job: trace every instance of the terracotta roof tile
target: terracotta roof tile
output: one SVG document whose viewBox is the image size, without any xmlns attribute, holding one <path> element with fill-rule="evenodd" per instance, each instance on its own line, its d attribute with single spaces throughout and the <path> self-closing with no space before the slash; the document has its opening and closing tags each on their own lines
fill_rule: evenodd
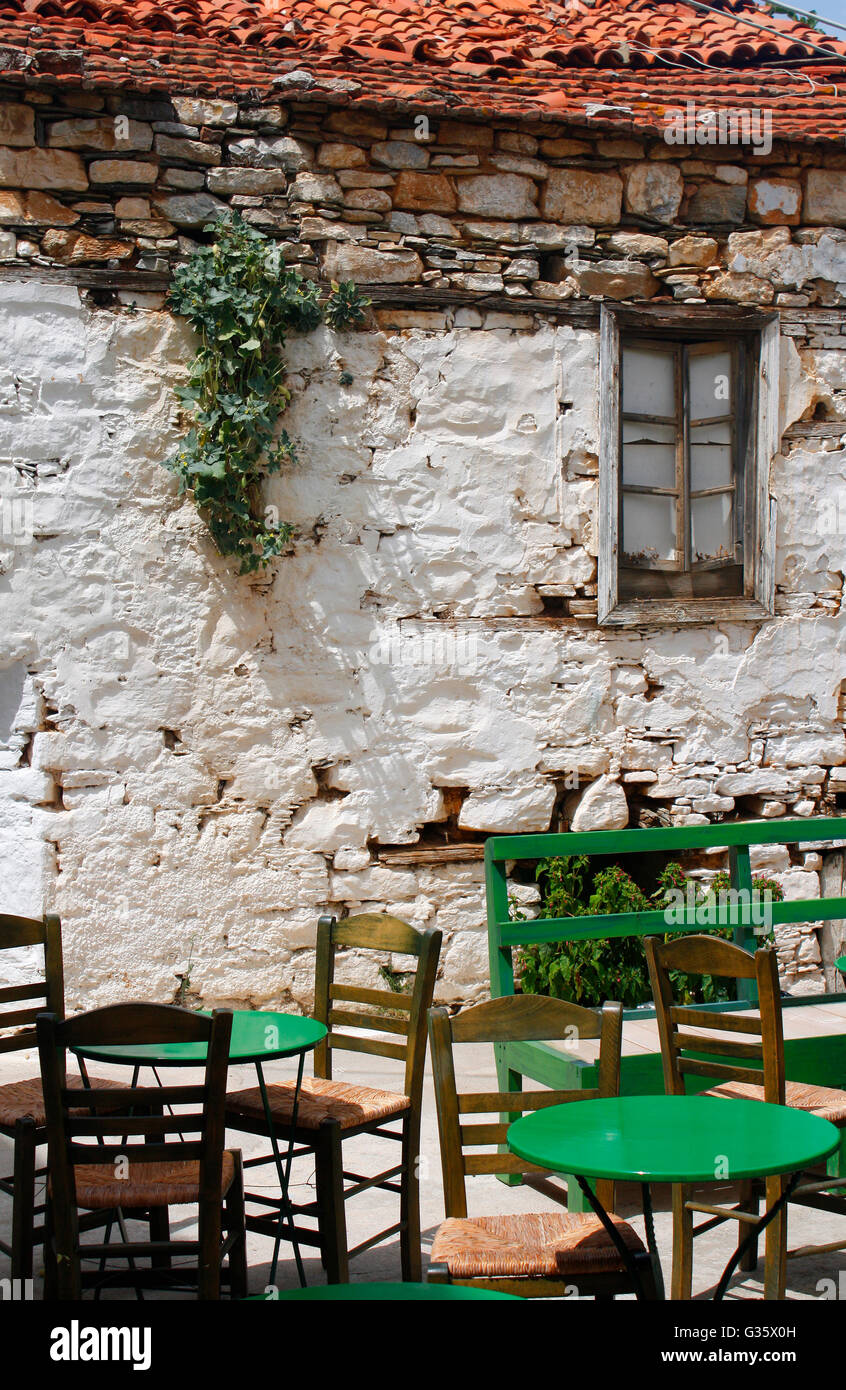
<svg viewBox="0 0 846 1390">
<path fill-rule="evenodd" d="M 409 0 L 122 0 L 0 0 L 0 47 L 19 52 L 0 61 L 7 81 L 53 81 L 155 92 L 234 96 L 249 90 L 268 97 L 274 80 L 295 69 L 307 71 L 316 85 L 297 92 L 298 100 L 338 100 L 514 116 L 555 116 L 613 126 L 660 128 L 660 111 L 690 99 L 724 105 L 759 105 L 765 92 L 776 133 L 804 139 L 841 138 L 846 132 L 846 43 L 747 0 L 686 0 Z M 588 114 L 591 107 L 618 107 L 617 113 Z"/>
</svg>

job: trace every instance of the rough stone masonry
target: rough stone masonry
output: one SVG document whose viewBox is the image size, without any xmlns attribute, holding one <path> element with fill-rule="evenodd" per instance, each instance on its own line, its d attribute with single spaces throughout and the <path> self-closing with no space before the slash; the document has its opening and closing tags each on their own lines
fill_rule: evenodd
<svg viewBox="0 0 846 1390">
<path fill-rule="evenodd" d="M 0 91 L 0 879 L 6 911 L 58 910 L 63 920 L 70 1002 L 172 996 L 182 974 L 194 998 L 245 1005 L 310 1001 L 315 918 L 322 911 L 386 910 L 444 931 L 440 999 L 478 998 L 488 980 L 480 848 L 486 832 L 710 822 L 713 818 L 820 814 L 846 797 L 843 554 L 846 494 L 846 152 L 776 142 L 765 158 L 739 148 L 686 148 L 553 122 L 430 122 L 424 127 L 288 96 L 264 107 L 201 99 L 146 100 L 41 86 Z M 598 301 L 768 306 L 781 318 L 781 444 L 769 480 L 777 504 L 776 615 L 768 620 L 614 631 L 597 626 Z M 166 275 L 227 206 L 284 243 L 287 262 L 313 278 L 354 278 L 375 300 L 364 330 L 292 340 L 288 359 L 295 404 L 285 419 L 300 463 L 269 487 L 267 500 L 296 525 L 293 547 L 265 580 L 241 578 L 211 549 L 202 522 L 159 465 L 182 429 L 172 393 L 193 346 L 165 305 Z M 819 992 L 840 939 L 835 928 L 783 928 L 778 945 L 784 984 L 794 992 Z M 823 855 L 761 850 L 756 866 L 779 878 L 789 898 L 839 892 L 844 868 L 837 847 Z M 535 889 L 515 883 L 515 893 L 531 912 Z"/>
</svg>

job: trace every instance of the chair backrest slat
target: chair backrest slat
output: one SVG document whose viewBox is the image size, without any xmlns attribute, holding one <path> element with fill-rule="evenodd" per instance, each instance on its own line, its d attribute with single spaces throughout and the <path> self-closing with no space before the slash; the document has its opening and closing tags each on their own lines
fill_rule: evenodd
<svg viewBox="0 0 846 1390">
<path fill-rule="evenodd" d="M 345 1010 L 339 1010 L 333 1007 L 329 1014 L 329 1023 L 331 1028 L 346 1027 L 368 1029 L 380 1032 L 387 1032 L 407 1037 L 409 1030 L 409 1018 L 396 1019 L 386 1015 Z"/>
<path fill-rule="evenodd" d="M 719 1056 L 750 1059 L 759 1061 L 763 1059 L 763 1043 L 746 1043 L 720 1037 L 706 1037 L 696 1034 L 684 1033 L 677 1030 L 674 1039 L 676 1048 L 680 1051 L 696 1051 L 700 1049 L 709 1053 Z"/>
<path fill-rule="evenodd" d="M 43 1010 L 43 1005 L 15 1011 L 0 1011 L 0 1026 L 7 1028 L 19 1028 L 25 1025 L 34 1025 L 37 1017 Z"/>
<path fill-rule="evenodd" d="M 382 1039 L 365 1036 L 358 1036 L 346 1033 L 334 1032 L 326 1040 L 327 1047 L 332 1050 L 340 1050 L 364 1053 L 371 1055 L 381 1055 L 405 1062 L 407 1058 L 407 1046 L 400 1044 L 392 1043 Z"/>
<path fill-rule="evenodd" d="M 545 1091 L 459 1093 L 457 1097 L 459 1113 L 466 1114 L 499 1112 L 504 1113 L 522 1113 L 579 1100 L 599 1098 L 599 1088 L 586 1088 L 561 1091 Z"/>
<path fill-rule="evenodd" d="M 191 1161 L 203 1163 L 207 1153 L 207 1147 L 202 1140 L 186 1140 L 180 1143 L 148 1141 L 141 1145 L 128 1145 L 124 1143 L 68 1144 L 66 1152 L 69 1164 L 111 1168 L 117 1163 L 131 1159 L 148 1164 L 162 1163 L 169 1165 L 177 1161 Z"/>
<path fill-rule="evenodd" d="M 36 1030 L 31 1028 L 8 1037 L 0 1037 L 0 1054 L 10 1053 L 33 1047 L 36 1043 Z"/>
<path fill-rule="evenodd" d="M 419 1114 L 427 1040 L 426 1017 L 433 995 L 441 943 L 441 931 L 417 928 L 389 914 L 366 913 L 338 920 L 329 915 L 319 918 L 316 955 L 314 1016 L 328 1027 L 328 1036 L 316 1046 L 314 1057 L 315 1076 L 331 1079 L 333 1054 L 339 1050 L 379 1055 L 404 1063 L 403 1093 L 411 1098 L 413 1111 Z M 409 957 L 416 962 L 410 992 L 404 994 L 334 981 L 338 950 L 386 952 L 391 957 Z M 371 1006 L 374 1013 L 336 1008 L 345 1003 Z M 402 1037 L 403 1042 L 394 1042 L 379 1033 Z"/>
<path fill-rule="evenodd" d="M 734 1012 L 726 1014 L 700 1009 L 685 1005 L 670 1008 L 670 1018 L 673 1023 L 684 1024 L 690 1027 L 701 1027 L 713 1030 L 720 1030 L 735 1033 L 744 1033 L 757 1036 L 762 1036 L 762 1024 L 760 1016 L 748 1017 Z"/>
<path fill-rule="evenodd" d="M 497 1123 L 465 1125 L 460 1125 L 460 1137 L 463 1148 L 478 1146 L 500 1145 L 505 1143 L 510 1120 Z"/>
<path fill-rule="evenodd" d="M 728 1065 L 723 1063 L 711 1062 L 691 1058 L 683 1057 L 678 1059 L 677 1066 L 680 1074 L 684 1074 L 713 1078 L 719 1081 L 730 1081 L 765 1086 L 765 1075 L 763 1070 Z"/>
<path fill-rule="evenodd" d="M 0 914 L 0 949 L 12 949 L 26 946 L 43 945 L 45 940 L 45 918 L 36 919 Z"/>
<path fill-rule="evenodd" d="M 445 1008 L 434 1008 L 428 1013 L 439 1129 L 446 1210 L 447 1217 L 467 1217 L 466 1176 L 537 1173 L 544 1171 L 504 1150 L 511 1117 L 550 1106 L 618 1093 L 623 1010 L 619 1003 L 606 1003 L 600 1013 L 564 1001 L 539 996 L 505 995 L 479 1004 L 451 1017 Z M 502 1043 L 508 1041 L 578 1042 L 581 1038 L 599 1039 L 599 1086 L 590 1090 L 503 1092 L 458 1092 L 455 1071 L 455 1049 L 460 1043 Z M 613 1210 L 614 1185 L 604 1180 L 597 1184 L 599 1199 L 608 1210 Z M 495 1122 L 464 1124 L 460 1118 L 464 1115 L 499 1114 Z M 499 1146 L 500 1152 L 489 1153 L 464 1152 L 484 1145 Z"/>
<path fill-rule="evenodd" d="M 0 914 L 0 951 L 32 946 L 42 946 L 44 958 L 44 977 L 25 984 L 0 987 L 0 1005 L 28 1000 L 41 1000 L 39 1008 L 0 1012 L 0 1054 L 32 1048 L 37 1043 L 35 1025 L 38 1013 L 46 1009 L 60 1016 L 64 1015 L 64 991 L 60 921 L 52 913 L 36 919 Z"/>
<path fill-rule="evenodd" d="M 47 994 L 47 984 L 45 979 L 31 984 L 15 986 L 8 986 L 0 988 L 0 1004 L 18 1002 L 30 999 L 38 999 L 46 1002 Z"/>
<path fill-rule="evenodd" d="M 347 1002 L 373 1005 L 398 1011 L 402 1010 L 411 1012 L 412 1000 L 410 996 L 395 991 L 374 989 L 343 984 L 331 984 L 330 989 L 330 1001 Z"/>
<path fill-rule="evenodd" d="M 469 1176 L 521 1174 L 546 1172 L 511 1153 L 496 1153 L 498 1154 L 465 1155 L 463 1163 L 464 1173 Z M 458 1213 L 448 1211 L 447 1215 Z"/>
<path fill-rule="evenodd" d="M 62 1090 L 62 1101 L 72 1113 L 76 1109 L 113 1111 L 115 1106 L 115 1092 L 113 1088 L 100 1088 L 95 1085 L 88 1088 L 70 1087 Z M 155 1087 L 154 1095 L 159 1107 L 190 1104 L 202 1106 L 205 1099 L 205 1088 L 200 1085 Z M 135 1106 L 141 1107 L 150 1103 L 151 1087 L 145 1086 L 127 1087 L 121 1089 L 120 1098 L 122 1109 L 127 1110 Z"/>
<path fill-rule="evenodd" d="M 751 953 L 727 941 L 707 936 L 690 936 L 665 942 L 650 936 L 644 941 L 656 1009 L 666 1093 L 683 1094 L 686 1089 L 685 1076 L 762 1085 L 767 1102 L 784 1104 L 785 1096 L 783 1034 L 776 951 L 770 944 Z M 759 1007 L 754 1014 L 742 1017 L 732 1013 L 713 1013 L 673 1003 L 672 980 L 674 973 L 756 981 Z M 728 1037 L 729 1033 L 757 1036 L 757 1042 Z M 697 1028 L 696 1034 L 685 1031 L 685 1026 Z M 744 1062 L 760 1064 L 756 1066 L 737 1065 Z"/>
</svg>

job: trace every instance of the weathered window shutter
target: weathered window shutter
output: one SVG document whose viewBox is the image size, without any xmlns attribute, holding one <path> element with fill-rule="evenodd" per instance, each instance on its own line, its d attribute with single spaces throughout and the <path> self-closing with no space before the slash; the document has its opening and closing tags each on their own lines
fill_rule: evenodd
<svg viewBox="0 0 846 1390">
<path fill-rule="evenodd" d="M 618 593 L 619 519 L 620 505 L 619 466 L 620 446 L 620 338 L 618 322 L 613 312 L 603 302 L 601 306 L 600 329 L 600 456 L 598 542 L 598 620 L 601 624 L 617 607 Z"/>
</svg>

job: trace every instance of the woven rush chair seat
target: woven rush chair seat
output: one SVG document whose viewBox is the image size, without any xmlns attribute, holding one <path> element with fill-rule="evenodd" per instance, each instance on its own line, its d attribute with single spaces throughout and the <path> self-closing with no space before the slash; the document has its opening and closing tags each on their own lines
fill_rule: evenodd
<svg viewBox="0 0 846 1390">
<path fill-rule="evenodd" d="M 551 1212 L 447 1219 L 440 1227 L 433 1242 L 430 1259 L 433 1264 L 445 1264 L 453 1278 L 540 1277 L 622 1272 L 624 1268 L 620 1255 L 598 1218 L 589 1214 Z M 611 1219 L 628 1249 L 633 1253 L 643 1252 L 645 1247 L 639 1236 L 628 1223 L 613 1215 Z"/>
<path fill-rule="evenodd" d="M 337 1119 L 342 1131 L 383 1120 L 410 1110 L 411 1100 L 406 1096 L 361 1085 L 317 1077 L 303 1077 L 297 1109 L 297 1128 L 317 1130 L 325 1118 Z M 227 1113 L 230 1123 L 233 1116 L 241 1115 L 251 1119 L 262 1120 L 265 1114 L 259 1087 L 254 1087 L 227 1094 Z M 293 1117 L 294 1083 L 269 1084 L 267 1091 L 272 1117 L 279 1124 L 290 1123 Z"/>
<path fill-rule="evenodd" d="M 813 1084 L 785 1081 L 785 1102 L 788 1107 L 812 1113 L 837 1125 L 846 1124 L 846 1091 Z M 764 1087 L 749 1083 L 729 1081 L 706 1091 L 706 1095 L 730 1098 L 747 1099 L 764 1102 Z"/>
<path fill-rule="evenodd" d="M 200 1165 L 198 1161 L 176 1161 L 171 1164 L 135 1162 L 130 1161 L 124 1178 L 116 1177 L 112 1169 L 101 1165 L 74 1165 L 74 1178 L 78 1205 L 89 1210 L 121 1207 L 127 1210 L 185 1204 L 197 1204 L 200 1198 Z M 226 1195 L 234 1179 L 235 1167 L 232 1153 L 224 1149 L 221 1188 L 221 1199 Z"/>
<path fill-rule="evenodd" d="M 0 1125 L 14 1126 L 20 1118 L 31 1118 L 38 1127 L 45 1126 L 46 1118 L 41 1078 L 37 1077 L 10 1083 L 0 1086 Z M 125 1090 L 125 1085 L 117 1081 L 91 1077 L 92 1086 L 103 1089 Z M 69 1088 L 82 1088 L 82 1078 L 68 1078 Z M 78 1114 L 85 1114 L 85 1106 L 71 1113 Z M 120 1099 L 116 1097 L 115 1109 L 120 1109 Z"/>
</svg>

